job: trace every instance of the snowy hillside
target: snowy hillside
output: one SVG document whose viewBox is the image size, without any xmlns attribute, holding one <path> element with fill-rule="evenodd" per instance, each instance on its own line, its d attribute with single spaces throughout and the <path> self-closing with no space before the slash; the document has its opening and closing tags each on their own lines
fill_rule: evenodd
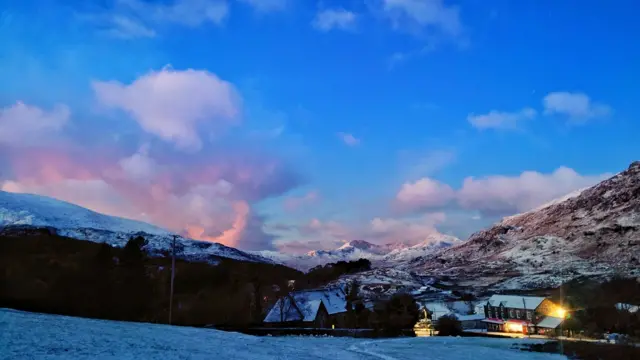
<svg viewBox="0 0 640 360">
<path fill-rule="evenodd" d="M 515 349 L 523 344 L 540 343 L 545 340 L 435 337 L 425 338 L 401 338 L 376 340 L 330 337 L 258 337 L 209 329 L 88 319 L 23 312 L 0 308 L 0 327 L 2 331 L 0 338 L 1 358 L 6 359 L 227 359 L 241 360 L 294 359 L 340 359 L 347 360 L 402 359 L 409 360 L 425 359 L 425 353 L 432 359 L 460 360 L 465 359 L 502 359 L 523 360 L 566 359 L 566 357 L 554 354 L 536 353 Z"/>
<path fill-rule="evenodd" d="M 533 288 L 556 286 L 568 280 L 583 277 L 607 278 L 616 273 L 640 277 L 640 162 L 634 162 L 627 170 L 590 188 L 575 192 L 529 212 L 505 218 L 490 228 L 473 234 L 468 241 L 424 258 L 406 262 L 399 267 L 420 273 L 450 276 L 467 285 L 490 285 L 495 288 L 510 289 Z"/>
<path fill-rule="evenodd" d="M 349 242 L 334 250 L 315 250 L 303 255 L 293 255 L 270 251 L 259 251 L 253 253 L 270 259 L 274 261 L 303 271 L 307 271 L 316 266 L 341 261 L 354 261 L 363 258 L 370 260 L 374 267 L 379 267 L 390 266 L 397 262 L 410 260 L 418 257 L 425 256 L 434 252 L 451 246 L 460 242 L 460 240 L 452 236 L 440 234 L 436 234 L 429 237 L 419 244 L 412 246 L 403 245 L 402 243 L 396 243 L 380 245 L 373 244 L 363 240 L 356 240 Z"/>
<path fill-rule="evenodd" d="M 162 228 L 143 222 L 101 214 L 73 204 L 43 196 L 28 194 L 19 194 L 0 191 L 0 234 L 7 235 L 17 235 L 37 229 L 45 229 L 58 235 L 83 240 L 87 240 L 100 243 L 105 242 L 113 246 L 123 247 L 131 236 L 140 234 L 148 240 L 149 244 L 147 249 L 151 254 L 160 255 L 165 251 L 170 251 L 174 234 Z M 178 257 L 193 261 L 198 260 L 214 262 L 218 257 L 222 257 L 245 261 L 264 262 L 272 262 L 267 259 L 216 243 L 197 241 L 177 236 Z"/>
</svg>

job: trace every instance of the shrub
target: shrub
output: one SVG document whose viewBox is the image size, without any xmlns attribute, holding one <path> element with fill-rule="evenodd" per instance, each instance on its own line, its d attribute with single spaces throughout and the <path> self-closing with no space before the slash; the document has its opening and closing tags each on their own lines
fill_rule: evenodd
<svg viewBox="0 0 640 360">
<path fill-rule="evenodd" d="M 459 335 L 463 333 L 461 322 L 453 315 L 447 315 L 438 319 L 435 327 L 438 332 L 438 336 L 455 336 Z"/>
</svg>

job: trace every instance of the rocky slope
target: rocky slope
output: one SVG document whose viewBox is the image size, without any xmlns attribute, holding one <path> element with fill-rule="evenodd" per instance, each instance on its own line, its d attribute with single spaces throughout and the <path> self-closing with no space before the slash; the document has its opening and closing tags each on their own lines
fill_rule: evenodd
<svg viewBox="0 0 640 360">
<path fill-rule="evenodd" d="M 505 218 L 490 228 L 473 234 L 467 242 L 426 257 L 420 257 L 406 262 L 401 267 L 422 273 L 454 277 L 460 284 L 477 285 L 487 285 L 499 288 L 534 288 L 558 285 L 567 280 L 582 277 L 607 277 L 617 274 L 640 276 L 640 162 L 634 162 L 623 172 L 590 188 L 577 192 L 529 212 Z"/>
<path fill-rule="evenodd" d="M 170 251 L 174 234 L 162 228 L 143 222 L 101 214 L 73 204 L 43 196 L 28 194 L 19 194 L 0 191 L 0 236 L 19 236 L 27 232 L 44 231 L 61 236 L 101 243 L 106 242 L 113 246 L 123 247 L 131 236 L 141 235 L 148 240 L 147 251 L 152 254 L 161 256 Z M 230 258 L 235 260 L 273 263 L 265 258 L 216 243 L 192 240 L 176 235 L 177 253 L 179 257 L 193 261 L 204 261 L 215 262 L 220 258 Z"/>
</svg>

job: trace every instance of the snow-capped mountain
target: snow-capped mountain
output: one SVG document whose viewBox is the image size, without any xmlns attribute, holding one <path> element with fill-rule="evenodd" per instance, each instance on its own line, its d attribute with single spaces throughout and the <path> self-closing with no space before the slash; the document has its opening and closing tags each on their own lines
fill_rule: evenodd
<svg viewBox="0 0 640 360">
<path fill-rule="evenodd" d="M 174 234 L 169 231 L 147 223 L 98 213 L 74 204 L 39 195 L 11 193 L 0 191 L 0 234 L 9 236 L 16 235 L 36 230 L 46 230 L 61 236 L 101 243 L 106 241 L 109 245 L 123 247 L 132 235 L 143 235 L 149 242 L 147 249 L 151 254 L 160 255 L 171 249 L 173 237 L 175 235 L 179 257 L 193 261 L 198 260 L 215 262 L 217 258 L 223 257 L 237 260 L 257 262 L 273 262 L 265 258 L 216 243 L 192 240 Z"/>
<path fill-rule="evenodd" d="M 467 284 L 490 285 L 501 288 L 528 288 L 556 286 L 567 280 L 583 277 L 608 277 L 615 273 L 640 277 L 640 162 L 634 162 L 628 169 L 592 187 L 575 192 L 526 213 L 508 217 L 491 227 L 473 234 L 468 241 L 426 257 L 416 258 L 401 264 L 403 268 L 421 273 L 447 275 Z"/>
<path fill-rule="evenodd" d="M 269 251 L 262 251 L 254 253 L 272 260 L 303 271 L 307 271 L 315 266 L 342 261 L 354 261 L 363 258 L 370 260 L 374 267 L 382 267 L 395 264 L 397 262 L 409 260 L 417 257 L 429 255 L 441 249 L 449 247 L 460 242 L 460 240 L 452 236 L 441 234 L 435 234 L 430 236 L 421 243 L 416 245 L 411 246 L 400 243 L 394 243 L 379 245 L 370 243 L 364 240 L 356 240 L 348 242 L 336 249 L 332 250 L 315 250 L 303 255 L 292 255 Z"/>
</svg>

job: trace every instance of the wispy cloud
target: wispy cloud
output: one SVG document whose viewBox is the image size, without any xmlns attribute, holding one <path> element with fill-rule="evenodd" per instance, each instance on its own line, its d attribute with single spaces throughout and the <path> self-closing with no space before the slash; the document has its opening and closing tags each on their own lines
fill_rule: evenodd
<svg viewBox="0 0 640 360">
<path fill-rule="evenodd" d="M 152 38 L 157 35 L 155 31 L 141 23 L 122 15 L 114 15 L 110 17 L 109 23 L 113 26 L 105 32 L 110 36 L 118 38 L 130 39 L 135 38 Z"/>
<path fill-rule="evenodd" d="M 235 1 L 249 5 L 259 12 L 265 13 L 281 11 L 286 9 L 290 4 L 292 0 L 237 0 Z"/>
<path fill-rule="evenodd" d="M 229 3 L 225 0 L 173 0 L 169 2 L 151 2 L 140 0 L 116 0 L 113 6 L 98 12 L 78 15 L 80 19 L 92 22 L 102 28 L 106 28 L 105 33 L 111 36 L 124 39 L 145 38 L 157 37 L 160 28 L 167 25 L 175 25 L 193 28 L 201 26 L 208 23 L 216 25 L 222 25 L 229 14 Z"/>
<path fill-rule="evenodd" d="M 312 26 L 319 31 L 327 32 L 334 29 L 345 30 L 350 30 L 354 29 L 356 23 L 357 17 L 355 13 L 346 10 L 342 8 L 338 8 L 334 9 L 324 9 L 319 11 L 312 22 Z"/>
<path fill-rule="evenodd" d="M 320 198 L 318 191 L 312 190 L 301 196 L 290 196 L 285 199 L 283 204 L 286 211 L 294 211 L 299 209 L 304 206 L 312 204 L 318 201 Z"/>
<path fill-rule="evenodd" d="M 469 39 L 460 15 L 460 7 L 453 5 L 448 5 L 446 0 L 379 0 L 373 2 L 373 9 L 392 24 L 393 29 L 411 34 L 421 40 L 422 44 L 413 49 L 398 51 L 392 54 L 388 60 L 388 67 L 391 71 L 398 66 L 412 59 L 424 56 L 447 44 L 453 44 L 460 48 L 468 47 Z"/>
<path fill-rule="evenodd" d="M 353 135 L 348 133 L 340 132 L 337 135 L 346 145 L 351 146 L 356 146 L 360 144 L 361 140 L 357 138 Z"/>
<path fill-rule="evenodd" d="M 486 114 L 469 114 L 467 119 L 471 125 L 478 129 L 517 129 L 521 122 L 535 118 L 537 113 L 534 109 L 528 107 L 516 112 L 505 112 L 493 110 Z"/>
<path fill-rule="evenodd" d="M 448 5 L 442 0 L 382 0 L 382 9 L 391 20 L 394 28 L 402 28 L 408 26 L 413 26 L 428 31 L 441 33 L 448 36 L 458 37 L 462 32 L 463 28 L 458 6 Z"/>
</svg>

